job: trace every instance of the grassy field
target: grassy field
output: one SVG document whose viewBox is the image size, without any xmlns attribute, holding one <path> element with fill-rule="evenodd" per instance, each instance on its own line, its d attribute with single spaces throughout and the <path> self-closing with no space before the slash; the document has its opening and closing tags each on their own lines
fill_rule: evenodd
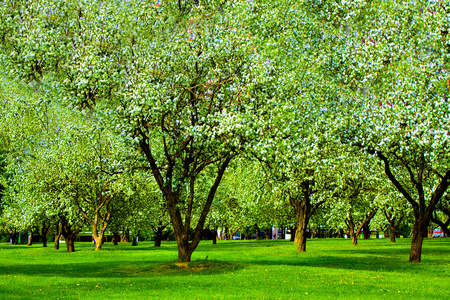
<svg viewBox="0 0 450 300">
<path fill-rule="evenodd" d="M 122 299 L 126 298 L 137 299 L 423 299 L 450 299 L 450 238 L 440 239 L 425 239 L 421 264 L 408 264 L 410 239 L 399 239 L 396 244 L 389 243 L 388 239 L 360 240 L 360 245 L 353 247 L 350 240 L 333 240 L 317 239 L 308 241 L 307 253 L 297 253 L 292 243 L 285 241 L 221 241 L 216 245 L 212 245 L 211 241 L 203 242 L 194 253 L 189 267 L 173 264 L 177 257 L 176 244 L 172 242 L 164 243 L 160 250 L 149 243 L 143 242 L 136 247 L 126 244 L 117 246 L 107 243 L 99 253 L 94 251 L 91 243 L 76 243 L 76 253 L 65 253 L 64 244 L 59 252 L 36 243 L 32 246 L 0 244 L 0 299 Z"/>
</svg>

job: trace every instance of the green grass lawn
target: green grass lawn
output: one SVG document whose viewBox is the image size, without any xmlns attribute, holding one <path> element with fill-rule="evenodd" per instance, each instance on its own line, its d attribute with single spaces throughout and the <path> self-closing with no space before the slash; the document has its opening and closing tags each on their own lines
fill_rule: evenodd
<svg viewBox="0 0 450 300">
<path fill-rule="evenodd" d="M 114 247 L 110 242 L 105 244 L 102 251 L 94 252 L 92 243 L 76 243 L 76 253 L 67 253 L 63 244 L 59 251 L 36 244 L 32 246 L 0 244 L 0 299 L 28 299 L 32 298 L 51 299 L 259 299 L 444 299 L 450 299 L 450 239 L 425 239 L 421 263 L 408 263 L 410 239 L 399 239 L 397 243 L 391 244 L 388 239 L 360 240 L 357 247 L 351 246 L 351 240 L 321 239 L 308 240 L 307 253 L 296 253 L 296 247 L 289 241 L 220 241 L 214 246 L 211 241 L 202 242 L 194 253 L 189 267 L 174 265 L 177 255 L 177 248 L 174 242 L 163 243 L 161 248 L 154 248 L 150 242 L 141 242 L 137 248 L 125 243 Z"/>
</svg>

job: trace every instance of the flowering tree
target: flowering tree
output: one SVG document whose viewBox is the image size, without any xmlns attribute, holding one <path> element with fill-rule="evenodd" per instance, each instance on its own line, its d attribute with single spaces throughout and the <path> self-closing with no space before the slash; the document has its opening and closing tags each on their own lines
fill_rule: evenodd
<svg viewBox="0 0 450 300">
<path fill-rule="evenodd" d="M 89 3 L 52 1 L 18 1 L 6 3 L 2 8 L 2 28 L 4 61 L 17 76 L 36 81 L 52 80 L 69 103 L 82 109 L 102 111 L 111 128 L 130 140 L 130 147 L 136 148 L 149 165 L 149 170 L 155 179 L 166 203 L 178 245 L 178 256 L 180 261 L 189 261 L 200 240 L 201 234 L 217 188 L 229 163 L 239 152 L 258 125 L 254 115 L 261 107 L 261 98 L 258 83 L 265 80 L 265 69 L 257 52 L 258 42 L 252 33 L 254 11 L 252 3 L 247 1 L 162 1 L 158 4 L 139 1 L 93 1 Z M 205 195 L 196 195 L 197 176 L 206 171 L 215 173 L 215 179 Z M 192 224 L 193 214 L 200 206 L 197 224 Z M 191 243 L 189 240 L 189 231 L 193 227 L 196 232 Z"/>
<path fill-rule="evenodd" d="M 43 133 L 49 125 L 47 105 L 42 105 L 42 98 L 37 94 L 33 93 L 29 87 L 2 77 L 0 85 L 1 102 L 0 121 L 0 151 L 1 155 L 0 168 L 0 189 L 1 197 L 0 210 L 3 227 L 10 233 L 13 243 L 17 241 L 16 236 L 18 232 L 36 228 L 41 233 L 44 247 L 46 247 L 46 238 L 51 226 L 51 216 L 39 203 L 38 199 L 34 199 L 33 203 L 26 203 L 13 196 L 17 192 L 23 192 L 24 196 L 28 190 L 23 188 L 26 183 L 22 181 L 26 162 L 33 158 L 33 148 L 44 138 Z"/>
<path fill-rule="evenodd" d="M 334 11 L 344 13 L 346 25 L 336 32 L 337 39 L 343 41 L 334 51 L 345 53 L 336 70 L 340 77 L 355 88 L 355 96 L 349 99 L 347 108 L 353 113 L 350 118 L 342 116 L 343 140 L 375 157 L 383 164 L 386 176 L 394 186 L 412 206 L 414 217 L 413 233 L 410 257 L 410 261 L 417 262 L 421 259 L 422 242 L 434 210 L 450 184 L 449 153 L 446 149 L 450 137 L 448 133 L 450 107 L 447 103 L 450 54 L 449 48 L 450 42 L 448 33 L 450 5 L 437 1 L 386 1 L 379 5 L 369 3 L 357 2 L 340 7 L 336 6 Z M 354 67 L 350 71 L 342 66 L 349 64 Z M 335 61 L 329 61 L 329 65 Z"/>
</svg>

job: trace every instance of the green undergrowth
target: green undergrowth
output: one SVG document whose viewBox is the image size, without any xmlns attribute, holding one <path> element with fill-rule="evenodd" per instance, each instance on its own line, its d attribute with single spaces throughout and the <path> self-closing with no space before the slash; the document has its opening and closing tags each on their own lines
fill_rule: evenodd
<svg viewBox="0 0 450 300">
<path fill-rule="evenodd" d="M 101 251 L 93 251 L 92 243 L 76 243 L 76 253 L 66 253 L 63 244 L 59 251 L 36 244 L 32 246 L 0 244 L 0 299 L 122 299 L 126 298 L 143 299 L 394 299 L 450 299 L 450 239 L 425 239 L 421 263 L 408 263 L 410 239 L 400 239 L 394 244 L 385 239 L 360 240 L 357 247 L 352 246 L 350 240 L 334 239 L 320 239 L 308 240 L 307 253 L 297 253 L 294 245 L 287 241 L 219 241 L 217 245 L 212 245 L 211 241 L 202 242 L 194 253 L 190 263 L 176 263 L 177 249 L 175 242 L 164 243 L 161 248 L 155 248 L 151 243 L 143 242 L 136 247 L 126 244 L 115 246 L 107 242 Z"/>
</svg>

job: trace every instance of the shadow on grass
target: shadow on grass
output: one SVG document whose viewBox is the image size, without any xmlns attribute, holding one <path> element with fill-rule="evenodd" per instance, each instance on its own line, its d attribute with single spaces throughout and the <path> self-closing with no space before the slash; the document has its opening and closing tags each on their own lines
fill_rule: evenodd
<svg viewBox="0 0 450 300">
<path fill-rule="evenodd" d="M 251 241 L 241 244 L 241 248 L 231 241 L 213 247 L 222 251 L 240 251 L 245 254 L 247 248 L 259 248 L 259 253 L 248 256 L 241 255 L 240 262 L 257 265 L 272 266 L 283 265 L 301 267 L 312 267 L 337 268 L 351 270 L 406 272 L 414 273 L 425 268 L 436 267 L 449 260 L 450 239 L 446 240 L 428 239 L 424 242 L 422 256 L 422 263 L 410 263 L 409 259 L 411 239 L 402 239 L 396 243 L 391 243 L 387 240 L 361 240 L 358 246 L 352 246 L 350 240 L 330 240 L 329 247 L 324 248 L 324 240 L 314 240 L 307 241 L 307 253 L 295 252 L 296 246 L 288 241 Z M 200 251 L 204 250 L 199 246 Z"/>
<path fill-rule="evenodd" d="M 16 265 L 5 268 L 0 264 L 0 275 L 10 275 L 33 276 L 47 277 L 90 278 L 124 278 L 150 276 L 150 277 L 159 276 L 179 276 L 204 275 L 215 275 L 234 271 L 239 269 L 244 268 L 245 264 L 236 262 L 211 261 L 201 260 L 188 263 L 180 263 L 169 261 L 163 262 L 160 260 L 156 262 L 119 261 L 113 268 L 111 264 L 103 263 L 78 263 L 80 262 L 47 265 L 49 264 Z"/>
<path fill-rule="evenodd" d="M 249 261 L 238 262 L 234 261 L 221 261 L 213 260 L 209 261 L 201 260 L 188 263 L 175 263 L 171 261 L 142 262 L 121 260 L 120 262 L 116 262 L 114 267 L 107 263 L 101 262 L 96 264 L 91 262 L 87 263 L 80 262 L 68 263 L 18 265 L 5 267 L 0 264 L 0 275 L 11 275 L 53 277 L 84 278 L 86 277 L 93 278 L 121 278 L 140 277 L 171 276 L 210 275 L 216 275 L 236 271 L 252 265 L 269 266 L 275 267 L 279 266 L 325 268 L 330 268 L 348 270 L 371 271 L 387 271 L 408 273 L 409 272 L 414 273 L 422 267 L 418 264 L 412 264 L 403 259 L 397 258 L 361 258 L 326 255 L 328 256 L 306 257 L 299 257 L 300 255 L 281 260 L 273 257 L 270 260 L 263 257 L 257 260 L 249 262 Z"/>
<path fill-rule="evenodd" d="M 178 248 L 174 247 L 161 246 L 160 248 L 147 244 L 135 246 L 131 246 L 131 243 L 127 244 L 120 244 L 116 246 L 108 244 L 104 244 L 99 252 L 124 251 L 147 251 L 145 252 L 154 251 L 170 251 L 176 252 Z M 27 246 L 26 244 L 22 244 L 14 245 L 6 243 L 2 243 L 0 246 L 0 252 L 1 250 L 26 249 L 30 250 L 43 249 L 47 249 L 56 252 L 54 253 L 63 252 L 67 252 L 65 243 L 60 244 L 59 250 L 54 250 L 53 244 L 48 246 L 49 247 L 44 248 L 41 243 L 35 243 L 31 246 Z M 80 252 L 95 252 L 95 247 L 93 244 L 85 242 L 76 242 L 75 245 L 75 253 Z"/>
<path fill-rule="evenodd" d="M 34 264 L 32 260 L 33 255 L 29 255 L 30 264 L 14 264 L 12 260 L 8 265 L 0 260 L 0 274 L 35 276 L 81 278 L 87 277 L 100 278 L 109 278 L 170 276 L 213 275 L 230 272 L 241 269 L 249 265 L 332 268 L 346 270 L 379 271 L 413 273 L 429 268 L 433 268 L 450 259 L 448 251 L 450 244 L 450 240 L 433 240 L 425 241 L 423 252 L 423 264 L 413 264 L 408 262 L 409 254 L 408 239 L 397 244 L 385 243 L 372 245 L 372 241 L 366 241 L 355 247 L 345 241 L 337 241 L 327 244 L 308 241 L 308 252 L 304 253 L 295 252 L 295 247 L 290 241 L 256 241 L 240 242 L 228 241 L 212 245 L 206 242 L 199 245 L 195 253 L 202 258 L 204 254 L 216 252 L 221 256 L 220 260 L 195 260 L 188 264 L 176 264 L 169 257 L 176 257 L 177 246 L 169 243 L 160 248 L 156 248 L 151 245 L 145 244 L 134 247 L 127 245 L 113 246 L 109 245 L 101 251 L 108 255 L 99 252 L 88 256 L 83 255 L 75 257 L 72 263 L 70 255 L 57 255 L 50 264 Z M 46 254 L 50 249 L 37 248 L 38 246 L 15 245 L 1 244 L 0 251 L 16 250 L 18 256 L 21 252 Z M 82 244 L 78 248 L 81 253 L 93 252 L 92 245 Z M 159 252 L 171 254 L 167 256 L 151 256 Z M 149 257 L 140 255 L 145 252 L 152 253 Z M 60 250 L 58 254 L 67 254 L 64 250 Z M 132 258 L 139 251 L 139 255 Z"/>
</svg>

